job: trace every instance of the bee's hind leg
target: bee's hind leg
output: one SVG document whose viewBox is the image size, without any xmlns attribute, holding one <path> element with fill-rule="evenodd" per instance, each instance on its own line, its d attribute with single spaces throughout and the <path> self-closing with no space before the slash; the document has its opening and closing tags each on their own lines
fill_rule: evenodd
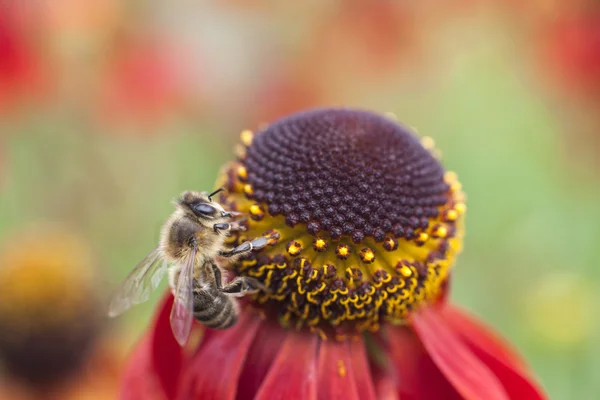
<svg viewBox="0 0 600 400">
<path fill-rule="evenodd" d="M 260 290 L 266 290 L 265 286 L 261 282 L 254 278 L 250 277 L 241 276 L 237 277 L 230 282 L 225 285 L 221 290 L 221 292 L 229 294 L 236 296 L 243 296 L 247 294 L 255 293 Z"/>
<path fill-rule="evenodd" d="M 221 271 L 218 266 L 214 263 L 211 263 L 211 265 L 214 275 L 217 288 L 217 289 L 221 290 L 222 288 L 222 276 Z"/>
</svg>

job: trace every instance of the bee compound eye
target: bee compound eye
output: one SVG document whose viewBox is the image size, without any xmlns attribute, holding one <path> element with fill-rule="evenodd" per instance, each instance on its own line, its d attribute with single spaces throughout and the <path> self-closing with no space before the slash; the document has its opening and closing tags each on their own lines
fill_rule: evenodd
<svg viewBox="0 0 600 400">
<path fill-rule="evenodd" d="M 215 216 L 216 212 L 216 208 L 211 205 L 207 203 L 202 202 L 200 203 L 192 204 L 191 207 L 192 211 L 198 216 L 202 216 L 206 217 L 207 216 L 211 217 Z"/>
</svg>

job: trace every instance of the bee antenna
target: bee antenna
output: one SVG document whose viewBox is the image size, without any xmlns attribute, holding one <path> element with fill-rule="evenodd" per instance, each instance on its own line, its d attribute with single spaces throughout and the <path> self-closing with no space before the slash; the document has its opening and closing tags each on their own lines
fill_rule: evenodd
<svg viewBox="0 0 600 400">
<path fill-rule="evenodd" d="M 208 197 L 209 201 L 212 201 L 211 197 L 223 191 L 225 191 L 225 189 L 226 188 L 222 187 L 209 194 Z"/>
</svg>

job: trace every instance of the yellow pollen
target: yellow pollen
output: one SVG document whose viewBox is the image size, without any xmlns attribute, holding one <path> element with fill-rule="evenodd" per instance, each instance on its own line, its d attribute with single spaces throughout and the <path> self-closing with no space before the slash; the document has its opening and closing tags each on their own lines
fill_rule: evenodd
<svg viewBox="0 0 600 400">
<path fill-rule="evenodd" d="M 368 263 L 370 263 L 374 261 L 375 257 L 375 255 L 372 250 L 368 248 L 361 249 L 360 256 L 363 262 Z"/>
<path fill-rule="evenodd" d="M 338 368 L 338 373 L 340 377 L 345 377 L 346 375 L 346 369 L 345 364 L 343 360 L 338 360 L 337 364 Z"/>
<path fill-rule="evenodd" d="M 245 167 L 243 166 L 239 166 L 237 170 L 238 177 L 242 180 L 246 180 L 248 177 L 247 171 Z"/>
<path fill-rule="evenodd" d="M 336 255 L 341 259 L 346 259 L 349 255 L 349 249 L 347 245 L 338 245 L 336 249 Z"/>
<path fill-rule="evenodd" d="M 251 195 L 253 194 L 253 190 L 251 185 L 250 184 L 246 184 L 243 189 L 244 191 L 247 195 Z"/>
<path fill-rule="evenodd" d="M 421 144 L 425 149 L 430 150 L 434 149 L 435 147 L 435 142 L 433 138 L 426 136 L 422 138 L 421 139 Z"/>
<path fill-rule="evenodd" d="M 416 240 L 417 243 L 419 244 L 423 244 L 429 239 L 429 235 L 427 233 L 423 232 L 420 232 Z"/>
<path fill-rule="evenodd" d="M 250 130 L 243 130 L 240 135 L 240 139 L 243 144 L 248 147 L 249 146 L 251 145 L 254 137 L 254 133 Z"/>
<path fill-rule="evenodd" d="M 347 267 L 345 271 L 348 278 L 352 281 L 355 275 L 353 269 L 351 267 Z"/>
<path fill-rule="evenodd" d="M 450 190 L 453 192 L 459 192 L 462 188 L 462 184 L 460 182 L 456 181 L 457 182 L 453 182 L 450 186 Z"/>
<path fill-rule="evenodd" d="M 412 274 L 412 270 L 407 266 L 402 266 L 400 269 L 400 273 L 405 277 L 410 277 Z"/>
<path fill-rule="evenodd" d="M 291 241 L 293 242 L 289 242 L 287 246 L 287 251 L 290 255 L 295 256 L 299 254 L 302 250 L 302 245 L 300 242 L 296 241 Z"/>
<path fill-rule="evenodd" d="M 456 204 L 455 204 L 454 208 L 459 215 L 461 215 L 465 213 L 466 211 L 466 205 L 463 203 L 458 203 Z"/>
<path fill-rule="evenodd" d="M 392 237 L 387 237 L 384 242 L 383 246 L 386 251 L 395 251 L 398 247 L 398 240 Z"/>
<path fill-rule="evenodd" d="M 451 184 L 458 181 L 458 178 L 456 173 L 452 171 L 449 171 L 444 174 L 444 181 L 449 184 Z"/>
<path fill-rule="evenodd" d="M 250 213 L 255 216 L 257 216 L 264 215 L 264 211 L 262 210 L 260 205 L 256 204 L 255 204 L 250 207 Z"/>
<path fill-rule="evenodd" d="M 447 228 L 444 226 L 439 226 L 434 230 L 433 235 L 434 236 L 440 238 L 444 238 L 447 236 L 448 232 Z"/>
<path fill-rule="evenodd" d="M 321 238 L 316 238 L 314 242 L 315 249 L 318 251 L 322 251 L 327 249 L 327 242 L 325 239 Z"/>
<path fill-rule="evenodd" d="M 458 217 L 458 213 L 455 209 L 451 209 L 447 211 L 445 215 L 446 220 L 451 221 L 455 221 Z"/>
</svg>

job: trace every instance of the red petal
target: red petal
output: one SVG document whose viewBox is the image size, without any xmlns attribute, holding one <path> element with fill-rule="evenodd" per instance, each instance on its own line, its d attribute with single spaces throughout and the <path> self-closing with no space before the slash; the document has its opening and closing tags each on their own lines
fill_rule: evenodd
<svg viewBox="0 0 600 400">
<path fill-rule="evenodd" d="M 123 375 L 123 380 L 119 397 L 122 400 L 135 400 L 139 399 L 158 400 L 165 400 L 167 399 L 157 379 L 151 363 L 151 338 L 147 336 L 137 347 L 134 353 L 131 357 L 128 365 Z"/>
<path fill-rule="evenodd" d="M 376 399 L 389 400 L 399 400 L 400 398 L 395 384 L 391 376 L 384 374 L 375 376 L 375 386 L 377 395 Z M 407 397 L 403 397 L 402 400 L 410 399 Z"/>
<path fill-rule="evenodd" d="M 443 311 L 443 315 L 447 322 L 456 332 L 474 354 L 492 370 L 502 383 L 510 398 L 527 399 L 543 399 L 547 398 L 543 391 L 530 376 L 521 359 L 509 345 L 501 340 L 495 333 L 472 317 L 456 308 L 448 306 Z"/>
<path fill-rule="evenodd" d="M 238 382 L 237 400 L 253 399 L 258 391 L 274 360 L 286 336 L 287 332 L 278 325 L 270 323 L 262 323 L 250 348 Z"/>
<path fill-rule="evenodd" d="M 481 360 L 477 358 L 459 338 L 454 331 L 446 322 L 437 308 L 425 308 L 413 316 L 412 325 L 434 362 L 463 397 L 468 400 L 477 400 L 481 399 L 492 400 L 507 400 L 508 396 L 502 385 L 497 378 Z"/>
<path fill-rule="evenodd" d="M 318 398 L 323 400 L 328 399 L 346 399 L 350 400 L 354 399 L 359 400 L 358 391 L 355 383 L 350 354 L 349 343 L 346 341 L 342 342 L 332 341 L 321 341 L 321 345 L 319 349 L 318 367 L 317 371 L 318 375 Z"/>
<path fill-rule="evenodd" d="M 277 400 L 300 399 L 313 400 L 317 399 L 316 385 L 317 381 L 316 362 L 318 339 L 316 335 L 311 335 L 295 332 L 289 332 L 256 397 L 257 400 Z"/>
<path fill-rule="evenodd" d="M 152 352 L 152 366 L 164 391 L 169 399 L 175 398 L 176 393 L 182 366 L 183 355 L 182 349 L 176 341 L 173 335 L 170 324 L 170 315 L 173 302 L 173 297 L 170 292 L 159 307 L 159 313 L 156 318 L 151 338 Z"/>
<path fill-rule="evenodd" d="M 375 399 L 376 398 L 373 378 L 369 366 L 368 357 L 363 340 L 352 340 L 349 345 L 351 358 L 352 368 L 354 378 L 360 399 Z"/>
<path fill-rule="evenodd" d="M 387 345 L 391 363 L 395 370 L 397 377 L 398 394 L 401 399 L 428 400 L 458 400 L 463 399 L 434 363 L 414 332 L 405 327 L 389 327 Z M 389 382 L 382 383 L 389 387 Z"/>
<path fill-rule="evenodd" d="M 181 350 L 174 340 L 171 332 L 169 320 L 170 311 L 173 300 L 172 295 L 167 295 L 160 306 L 152 330 L 137 347 L 129 362 L 128 366 L 125 372 L 120 397 L 122 399 L 173 399 L 181 366 Z"/>
<path fill-rule="evenodd" d="M 492 349 L 494 354 L 503 362 L 510 365 L 514 365 L 527 370 L 525 363 L 516 351 L 495 332 L 480 322 L 474 317 L 452 305 L 449 305 L 440 310 L 448 325 L 452 327 L 463 339 L 477 343 L 482 347 Z"/>
<path fill-rule="evenodd" d="M 222 331 L 214 331 L 210 336 L 205 338 L 197 354 L 193 355 L 193 360 L 187 367 L 178 398 L 185 400 L 200 398 L 204 400 L 214 399 L 219 400 L 234 399 L 236 395 L 237 383 L 250 346 L 260 325 L 260 318 L 254 313 L 246 312 L 241 314 L 240 320 L 233 328 Z"/>
</svg>

